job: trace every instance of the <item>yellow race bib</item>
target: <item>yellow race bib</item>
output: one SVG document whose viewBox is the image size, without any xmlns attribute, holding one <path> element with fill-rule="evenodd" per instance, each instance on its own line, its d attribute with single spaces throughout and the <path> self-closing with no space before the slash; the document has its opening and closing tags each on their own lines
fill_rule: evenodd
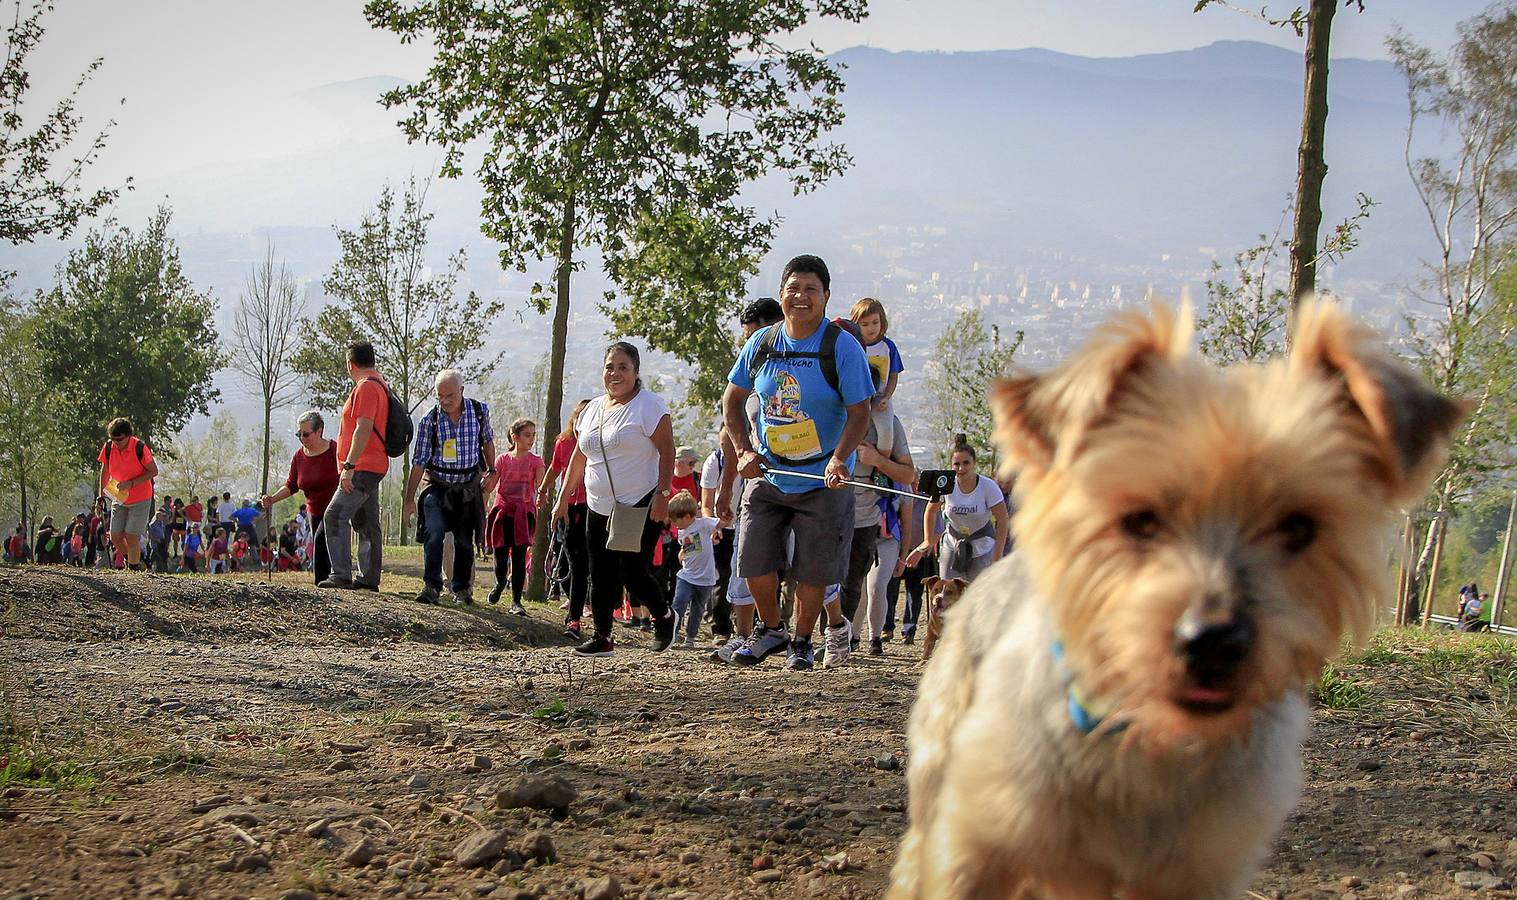
<svg viewBox="0 0 1517 900">
<path fill-rule="evenodd" d="M 765 431 L 765 439 L 771 452 L 778 456 L 799 459 L 805 459 L 819 454 L 822 450 L 815 420 L 808 420 L 787 425 L 771 425 Z"/>
<path fill-rule="evenodd" d="M 450 438 L 443 441 L 441 452 L 442 459 L 446 462 L 456 462 L 458 459 L 457 442 L 457 438 Z"/>
</svg>

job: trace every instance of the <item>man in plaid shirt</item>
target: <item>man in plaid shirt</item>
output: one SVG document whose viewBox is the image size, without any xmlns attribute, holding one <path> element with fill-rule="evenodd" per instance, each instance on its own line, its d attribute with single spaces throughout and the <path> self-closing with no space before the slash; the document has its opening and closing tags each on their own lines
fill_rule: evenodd
<svg viewBox="0 0 1517 900">
<path fill-rule="evenodd" d="M 417 602 L 438 603 L 443 585 L 442 573 L 445 538 L 450 532 L 455 539 L 451 589 L 455 603 L 470 604 L 475 544 L 482 531 L 484 494 L 494 488 L 495 443 L 487 404 L 464 397 L 461 375 L 456 369 L 443 369 L 435 378 L 437 404 L 422 418 L 417 428 L 411 468 L 405 489 L 403 516 L 408 523 L 417 508 L 417 489 L 424 479 L 428 482 L 420 495 L 421 518 L 418 539 L 424 546 L 424 588 L 416 598 Z"/>
</svg>

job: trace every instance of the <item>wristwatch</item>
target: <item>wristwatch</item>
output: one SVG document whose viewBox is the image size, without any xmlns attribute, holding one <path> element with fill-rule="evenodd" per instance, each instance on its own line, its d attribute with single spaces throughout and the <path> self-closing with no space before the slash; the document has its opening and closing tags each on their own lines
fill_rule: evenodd
<svg viewBox="0 0 1517 900">
<path fill-rule="evenodd" d="M 356 465 L 353 463 L 344 461 L 342 464 L 342 469 L 345 471 L 352 471 L 356 469 Z"/>
</svg>

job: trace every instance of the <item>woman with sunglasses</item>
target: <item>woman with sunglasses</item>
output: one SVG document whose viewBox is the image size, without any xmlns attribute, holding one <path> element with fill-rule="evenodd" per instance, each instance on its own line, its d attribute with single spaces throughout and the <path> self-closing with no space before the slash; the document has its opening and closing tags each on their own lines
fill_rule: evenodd
<svg viewBox="0 0 1517 900">
<path fill-rule="evenodd" d="M 320 413 L 313 410 L 302 414 L 297 423 L 297 434 L 301 446 L 293 455 L 286 483 L 278 492 L 262 497 L 262 509 L 269 510 L 278 502 L 300 491 L 305 494 L 307 512 L 315 546 L 313 564 L 314 584 L 328 579 L 331 569 L 324 532 L 321 527 L 324 514 L 338 487 L 339 471 L 334 442 L 324 437 L 324 421 Z"/>
</svg>

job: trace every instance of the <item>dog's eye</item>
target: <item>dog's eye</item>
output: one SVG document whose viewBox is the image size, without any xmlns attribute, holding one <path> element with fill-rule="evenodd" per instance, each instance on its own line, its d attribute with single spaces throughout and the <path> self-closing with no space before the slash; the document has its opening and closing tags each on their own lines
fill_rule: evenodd
<svg viewBox="0 0 1517 900">
<path fill-rule="evenodd" d="M 1157 536 L 1160 529 L 1160 522 L 1156 513 L 1150 509 L 1143 509 L 1124 515 L 1120 521 L 1120 527 L 1128 536 L 1140 541 L 1146 541 L 1151 540 Z"/>
<path fill-rule="evenodd" d="M 1281 520 L 1278 530 L 1283 539 L 1285 548 L 1288 552 L 1299 553 L 1308 547 L 1316 538 L 1317 528 L 1315 520 L 1309 515 L 1300 512 L 1288 515 Z"/>
</svg>

